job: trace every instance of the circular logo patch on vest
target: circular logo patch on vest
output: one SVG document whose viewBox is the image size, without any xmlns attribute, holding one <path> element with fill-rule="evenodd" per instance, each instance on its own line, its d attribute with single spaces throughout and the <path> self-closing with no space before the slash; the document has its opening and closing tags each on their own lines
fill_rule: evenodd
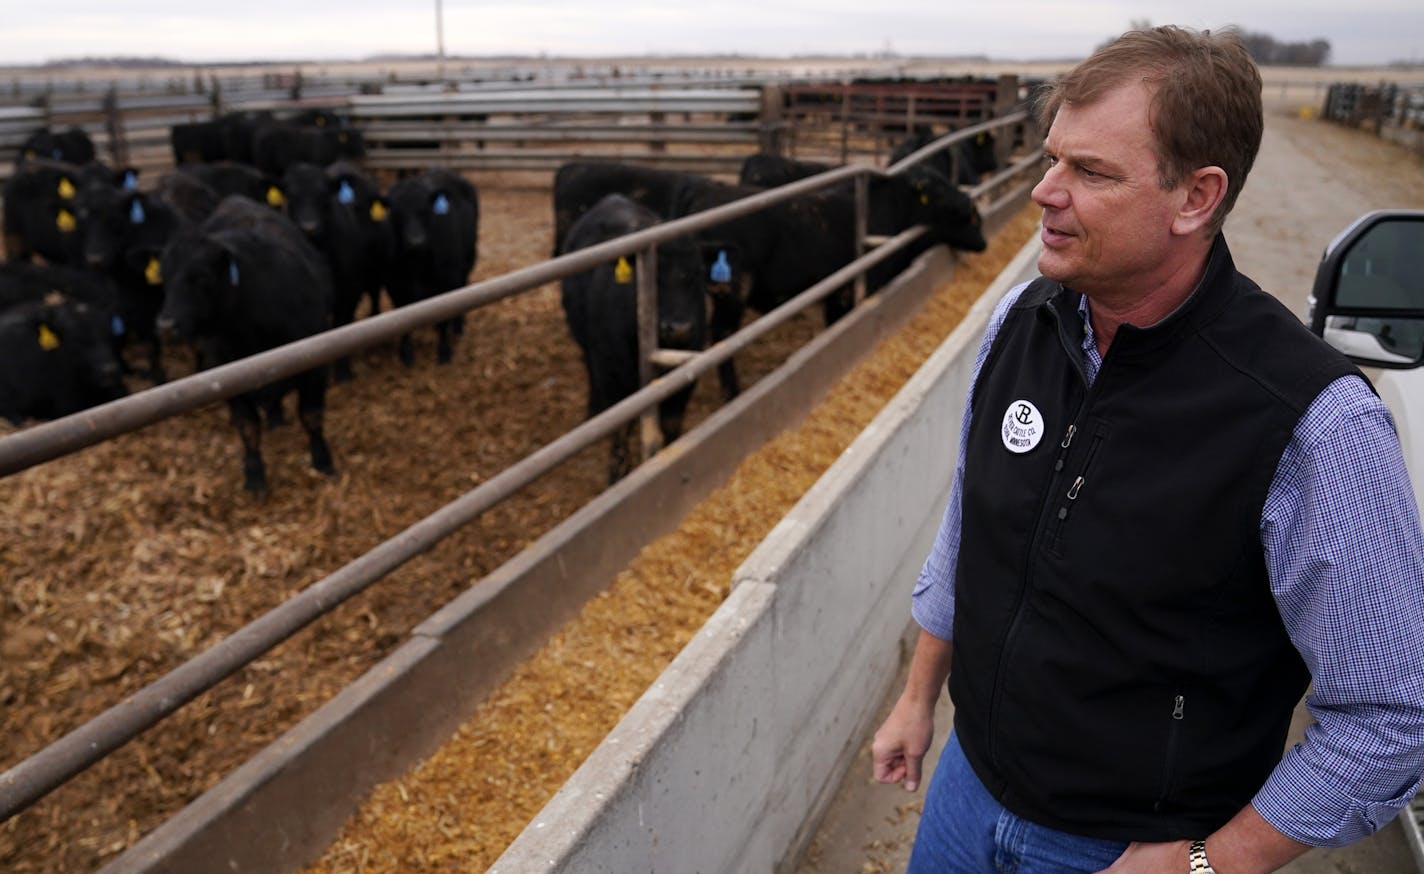
<svg viewBox="0 0 1424 874">
<path fill-rule="evenodd" d="M 1005 412 L 1001 429 L 1001 433 L 1004 446 L 1012 452 L 1020 454 L 1028 452 L 1037 446 L 1043 437 L 1045 426 L 1042 414 L 1032 402 L 1021 399 L 1012 402 Z"/>
</svg>

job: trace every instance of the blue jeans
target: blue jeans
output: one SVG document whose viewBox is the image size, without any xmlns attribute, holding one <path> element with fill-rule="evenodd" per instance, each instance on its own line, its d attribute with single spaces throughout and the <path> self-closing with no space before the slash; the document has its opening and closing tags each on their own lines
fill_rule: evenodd
<svg viewBox="0 0 1424 874">
<path fill-rule="evenodd" d="M 928 788 L 923 811 L 906 874 L 1090 874 L 1110 866 L 1126 848 L 1127 843 L 1068 834 L 1031 823 L 1005 809 L 988 792 L 968 764 L 955 734 L 951 732 Z"/>
</svg>

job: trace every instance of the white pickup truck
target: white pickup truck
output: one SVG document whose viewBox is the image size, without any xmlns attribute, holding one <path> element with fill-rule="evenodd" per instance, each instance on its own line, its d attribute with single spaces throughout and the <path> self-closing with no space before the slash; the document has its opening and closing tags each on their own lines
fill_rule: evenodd
<svg viewBox="0 0 1424 874">
<path fill-rule="evenodd" d="M 1365 369 L 1395 419 L 1416 498 L 1424 509 L 1424 210 L 1379 210 L 1362 215 L 1328 245 L 1317 270 L 1310 301 L 1309 323 L 1312 330 Z M 1400 818 L 1418 868 L 1424 872 L 1424 799 L 1417 798 Z"/>
</svg>

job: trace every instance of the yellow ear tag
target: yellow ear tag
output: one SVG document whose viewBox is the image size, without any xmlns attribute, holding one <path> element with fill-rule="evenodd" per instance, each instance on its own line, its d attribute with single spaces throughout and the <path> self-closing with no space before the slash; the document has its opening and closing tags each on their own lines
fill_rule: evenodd
<svg viewBox="0 0 1424 874">
<path fill-rule="evenodd" d="M 627 284 L 633 279 L 633 269 L 626 257 L 619 257 L 615 267 L 614 274 L 615 281 L 620 284 Z"/>
<path fill-rule="evenodd" d="M 61 177 L 57 190 L 58 195 L 64 199 L 72 199 L 76 192 L 75 188 L 71 181 L 65 177 Z"/>
<path fill-rule="evenodd" d="M 60 347 L 60 342 L 58 337 L 47 324 L 40 324 L 38 331 L 38 343 L 41 349 L 45 351 L 52 351 Z"/>
<path fill-rule="evenodd" d="M 922 192 L 920 196 L 920 201 L 922 206 L 928 206 L 930 202 L 929 196 L 925 193 Z"/>
<path fill-rule="evenodd" d="M 277 187 L 273 186 L 267 190 L 266 196 L 266 200 L 269 206 L 276 207 L 280 207 L 284 202 L 284 197 L 281 191 Z"/>
<path fill-rule="evenodd" d="M 158 285 L 162 284 L 162 277 L 159 259 L 155 257 L 151 257 L 148 262 L 145 269 L 144 274 L 146 280 L 149 285 Z"/>
<path fill-rule="evenodd" d="M 381 202 L 376 201 L 372 203 L 369 211 L 369 215 L 372 220 L 376 222 L 381 222 L 387 219 L 388 211 Z"/>
<path fill-rule="evenodd" d="M 56 223 L 59 230 L 65 233 L 71 233 L 76 229 L 77 225 L 75 218 L 68 210 L 61 209 L 57 216 Z"/>
</svg>

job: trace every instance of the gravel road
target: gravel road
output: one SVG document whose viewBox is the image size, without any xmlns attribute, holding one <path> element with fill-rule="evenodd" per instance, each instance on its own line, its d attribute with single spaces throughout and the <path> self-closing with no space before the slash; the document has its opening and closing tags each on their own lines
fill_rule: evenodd
<svg viewBox="0 0 1424 874">
<path fill-rule="evenodd" d="M 1237 266 L 1304 319 L 1316 265 L 1326 244 L 1353 219 L 1369 210 L 1388 207 L 1424 208 L 1424 157 L 1370 134 L 1311 119 L 1309 109 L 1281 98 L 1274 100 L 1268 87 L 1267 123 L 1262 148 L 1247 184 L 1225 228 Z M 923 795 L 871 783 L 868 734 L 808 852 L 797 869 L 798 874 L 857 872 L 867 874 L 902 871 L 907 861 Z M 1286 874 L 1402 874 L 1416 870 L 1397 821 L 1374 836 L 1346 849 L 1313 851 L 1280 870 Z M 937 758 L 951 719 L 947 696 L 943 695 L 936 723 L 938 734 L 929 758 Z M 1297 712 L 1295 731 L 1297 738 L 1309 718 L 1302 707 Z"/>
</svg>

